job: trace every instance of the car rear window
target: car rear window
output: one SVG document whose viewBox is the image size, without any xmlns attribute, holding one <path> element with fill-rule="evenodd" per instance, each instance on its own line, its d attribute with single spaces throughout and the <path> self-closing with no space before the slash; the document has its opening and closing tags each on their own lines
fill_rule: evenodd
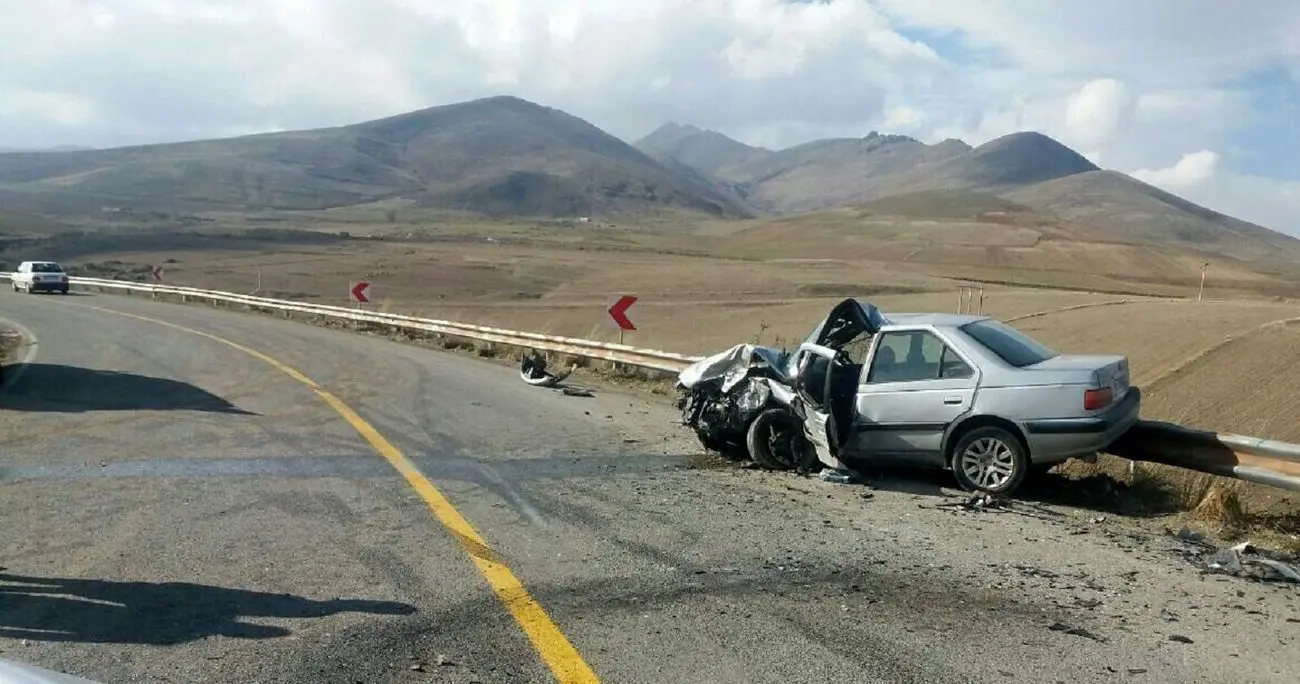
<svg viewBox="0 0 1300 684">
<path fill-rule="evenodd" d="M 961 326 L 961 330 L 991 351 L 1005 362 L 1016 367 L 1027 367 L 1055 357 L 1060 353 L 1031 338 L 1012 327 L 992 319 L 986 319 Z"/>
<path fill-rule="evenodd" d="M 48 262 L 37 262 L 32 265 L 32 272 L 41 273 L 63 273 L 63 268 L 58 263 Z"/>
</svg>

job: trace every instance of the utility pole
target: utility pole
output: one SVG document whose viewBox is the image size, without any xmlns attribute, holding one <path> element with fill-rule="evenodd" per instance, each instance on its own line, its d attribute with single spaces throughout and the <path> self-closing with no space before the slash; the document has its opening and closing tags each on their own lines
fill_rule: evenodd
<svg viewBox="0 0 1300 684">
<path fill-rule="evenodd" d="M 1198 303 L 1202 301 L 1207 268 L 1209 264 L 1208 262 L 1203 262 L 1199 289 L 1198 292 Z"/>
</svg>

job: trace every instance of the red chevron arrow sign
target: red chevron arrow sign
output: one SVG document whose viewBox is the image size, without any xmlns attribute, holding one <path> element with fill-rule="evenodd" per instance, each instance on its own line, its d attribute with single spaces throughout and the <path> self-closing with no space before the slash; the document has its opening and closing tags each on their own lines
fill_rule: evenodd
<svg viewBox="0 0 1300 684">
<path fill-rule="evenodd" d="M 369 302 L 367 295 L 367 291 L 370 285 L 367 281 L 356 282 L 351 288 L 350 291 L 351 298 L 358 303 L 364 303 Z"/>
<path fill-rule="evenodd" d="M 621 330 L 630 331 L 636 330 L 635 326 L 627 315 L 628 309 L 639 299 L 635 296 L 629 295 L 625 295 L 621 297 L 607 310 L 609 315 L 619 327 Z"/>
</svg>

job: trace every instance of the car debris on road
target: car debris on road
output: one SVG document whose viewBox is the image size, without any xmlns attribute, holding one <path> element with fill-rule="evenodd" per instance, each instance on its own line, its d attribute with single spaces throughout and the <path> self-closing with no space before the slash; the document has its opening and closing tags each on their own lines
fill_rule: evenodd
<svg viewBox="0 0 1300 684">
<path fill-rule="evenodd" d="M 590 389 L 560 384 L 576 370 L 578 365 L 574 364 L 559 373 L 553 373 L 547 370 L 547 362 L 544 355 L 535 350 L 529 350 L 522 355 L 520 363 L 520 377 L 526 383 L 534 386 L 553 389 L 567 396 L 584 397 L 594 396 Z"/>
<path fill-rule="evenodd" d="M 547 363 L 544 355 L 535 350 L 529 350 L 522 355 L 520 365 L 520 375 L 522 380 L 531 385 L 542 387 L 553 387 L 568 377 L 576 368 L 576 364 L 558 374 L 551 373 L 547 369 Z"/>
<path fill-rule="evenodd" d="M 1300 583 L 1300 556 L 1263 549 L 1249 542 L 1242 542 L 1230 547 L 1218 548 L 1204 540 L 1203 536 L 1184 527 L 1173 535 L 1183 544 L 1179 553 L 1201 566 L 1205 572 L 1232 576 L 1264 582 Z"/>
</svg>

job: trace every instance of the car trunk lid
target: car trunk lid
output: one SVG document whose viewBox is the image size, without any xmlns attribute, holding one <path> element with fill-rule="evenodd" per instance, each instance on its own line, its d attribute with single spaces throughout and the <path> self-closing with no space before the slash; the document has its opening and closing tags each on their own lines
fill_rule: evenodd
<svg viewBox="0 0 1300 684">
<path fill-rule="evenodd" d="M 1130 389 L 1130 374 L 1129 361 L 1125 355 L 1067 355 L 1063 354 L 1025 368 L 1024 370 L 1048 373 L 1058 373 L 1063 381 L 1069 378 L 1072 382 L 1087 384 L 1089 390 L 1102 390 L 1090 396 L 1088 410 L 1105 408 L 1123 399 Z"/>
</svg>

